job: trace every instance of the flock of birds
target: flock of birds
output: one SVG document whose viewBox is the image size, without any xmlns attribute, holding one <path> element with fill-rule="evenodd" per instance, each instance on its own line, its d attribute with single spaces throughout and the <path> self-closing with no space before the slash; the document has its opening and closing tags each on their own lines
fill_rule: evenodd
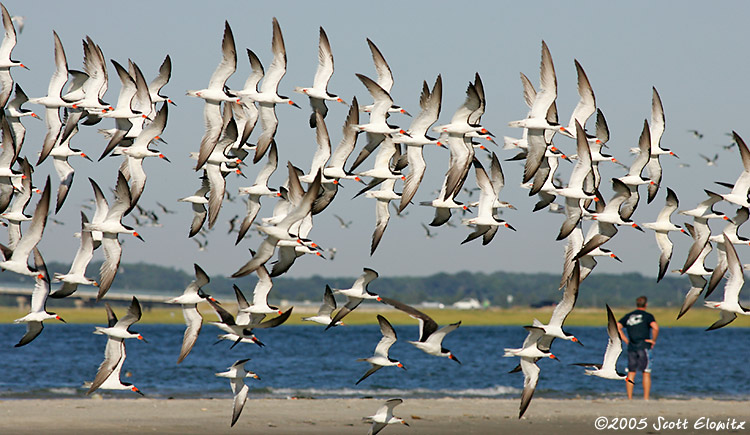
<svg viewBox="0 0 750 435">
<path fill-rule="evenodd" d="M 286 181 L 277 189 L 268 184 L 284 148 L 274 141 L 279 126 L 276 105 L 300 107 L 278 90 L 286 69 L 286 52 L 280 24 L 272 19 L 272 62 L 266 71 L 254 51 L 245 51 L 252 70 L 242 89 L 229 89 L 227 82 L 237 68 L 237 52 L 230 24 L 226 22 L 221 45 L 221 60 L 205 89 L 187 91 L 187 95 L 204 100 L 205 133 L 194 157 L 199 188 L 191 195 L 178 200 L 192 204 L 193 216 L 188 233 L 190 238 L 215 225 L 225 196 L 227 174 L 240 173 L 249 160 L 260 167 L 253 185 L 239 188 L 239 195 L 247 195 L 247 212 L 239 225 L 236 245 L 243 241 L 253 226 L 264 239 L 232 277 L 258 274 L 251 304 L 238 287 L 234 287 L 239 309 L 235 316 L 202 290 L 210 278 L 196 263 L 195 279 L 181 295 L 166 302 L 182 305 L 187 326 L 177 363 L 189 356 L 203 324 L 197 305 L 207 301 L 217 314 L 222 339 L 264 346 L 252 331 L 282 325 L 292 313 L 267 304 L 273 278 L 288 271 L 299 256 L 323 256 L 324 250 L 310 238 L 314 218 L 333 202 L 344 179 L 364 185 L 358 194 L 376 201 L 376 224 L 369 252 L 375 252 L 387 228 L 391 206 L 400 214 L 414 201 L 426 170 L 423 147 L 448 148 L 448 169 L 436 198 L 419 204 L 436 209 L 430 227 L 448 224 L 454 211 L 477 214 L 461 222 L 471 229 L 463 244 L 481 237 L 483 246 L 491 243 L 500 228 L 515 229 L 498 214 L 515 207 L 499 197 L 505 181 L 499 158 L 482 143 L 495 143 L 493 134 L 480 124 L 487 102 L 480 74 L 466 87 L 466 98 L 448 123 L 436 126 L 441 110 L 443 83 L 439 74 L 431 87 L 424 81 L 419 100 L 420 110 L 407 129 L 389 123 L 390 116 L 410 115 L 389 96 L 394 77 L 382 53 L 367 39 L 378 78 L 357 74 L 374 103 L 361 106 L 355 96 L 349 103 L 326 89 L 334 71 L 331 45 L 322 27 L 319 36 L 319 64 L 311 87 L 296 87 L 294 91 L 308 97 L 312 110 L 309 121 L 318 145 L 307 173 L 288 162 Z M 0 105 L 3 109 L 0 166 L 0 214 L 8 223 L 8 245 L 0 245 L 3 254 L 2 269 L 36 278 L 30 313 L 15 322 L 26 323 L 28 330 L 16 346 L 26 345 L 42 332 L 42 321 L 62 318 L 46 310 L 46 299 L 71 296 L 80 284 L 98 286 L 98 300 L 105 298 L 116 277 L 122 252 L 120 234 L 141 236 L 121 220 L 139 207 L 138 203 L 147 184 L 143 161 L 151 156 L 169 161 L 155 147 L 165 130 L 171 98 L 160 94 L 172 75 L 169 55 L 150 84 L 136 63 L 111 61 L 122 86 L 115 107 L 103 100 L 108 87 L 107 62 L 100 47 L 89 36 L 84 39 L 83 71 L 70 70 L 60 38 L 53 31 L 55 67 L 46 96 L 29 99 L 10 73 L 25 64 L 10 58 L 17 37 L 9 12 L 0 3 L 5 34 L 0 50 Z M 528 407 L 539 379 L 538 359 L 555 357 L 549 350 L 555 338 L 581 343 L 563 330 L 563 323 L 574 307 L 581 284 L 597 265 L 597 257 L 619 258 L 604 246 L 623 226 L 654 231 L 660 251 L 657 281 L 665 277 L 673 253 L 669 233 L 687 231 L 669 220 L 680 204 L 674 191 L 666 187 L 666 204 L 655 222 L 638 224 L 631 220 L 640 202 L 639 186 L 646 185 L 648 203 L 656 199 L 663 181 L 660 157 L 676 154 L 659 146 L 666 122 L 659 93 L 653 88 L 651 121 L 645 120 L 633 161 L 624 175 L 610 180 L 614 194 L 606 203 L 600 191 L 600 164 L 623 164 L 604 152 L 610 131 L 582 65 L 575 61 L 580 99 L 567 125 L 560 124 L 556 105 L 557 79 L 548 46 L 542 42 L 539 91 L 524 74 L 520 74 L 529 115 L 508 125 L 523 129 L 522 138 L 505 138 L 503 149 L 518 152 L 508 160 L 524 161 L 522 186 L 540 199 L 533 209 L 565 214 L 557 239 L 567 239 L 560 287 L 564 294 L 547 325 L 535 319 L 521 348 L 505 349 L 507 357 L 519 357 L 524 380 L 519 419 Z M 23 104 L 43 105 L 47 131 L 35 166 L 51 157 L 60 180 L 54 211 L 62 209 L 75 175 L 69 157 L 91 158 L 70 144 L 80 129 L 113 118 L 115 127 L 99 130 L 107 140 L 99 160 L 109 155 L 122 156 L 110 203 L 96 180 L 90 179 L 97 208 L 91 220 L 81 211 L 80 247 L 68 273 L 53 275 L 60 288 L 50 293 L 51 281 L 38 246 L 48 220 L 52 183 L 48 177 L 31 218 L 23 213 L 35 189 L 30 159 L 19 157 L 25 134 L 23 118 L 39 116 Z M 680 272 L 690 278 L 691 288 L 678 315 L 683 316 L 705 289 L 708 297 L 728 271 L 723 301 L 706 301 L 705 306 L 721 310 L 721 318 L 707 329 L 717 329 L 750 312 L 738 303 L 744 270 L 733 245 L 750 243 L 736 232 L 748 216 L 750 180 L 750 150 L 735 132 L 744 170 L 728 194 L 706 192 L 709 199 L 682 214 L 693 217 L 693 224 L 684 224 L 694 241 Z M 326 289 L 318 314 L 304 319 L 334 328 L 364 300 L 376 300 L 404 312 L 419 321 L 419 338 L 411 343 L 428 354 L 460 361 L 441 341 L 462 322 L 440 327 L 427 315 L 399 301 L 370 292 L 367 285 L 379 275 L 367 267 L 350 289 Z M 134 297 L 126 315 L 119 320 L 107 302 L 108 327 L 97 327 L 95 333 L 106 335 L 105 358 L 87 392 L 105 389 L 141 391 L 120 379 L 127 338 L 144 338 L 129 328 L 142 317 L 139 301 Z M 357 384 L 385 366 L 405 367 L 388 353 L 398 336 L 384 315 L 376 315 L 383 336 L 372 356 L 359 360 L 371 364 Z M 607 306 L 609 342 L 602 362 L 585 373 L 610 379 L 626 379 L 615 368 L 622 347 L 611 309 Z M 230 379 L 234 400 L 232 426 L 237 422 L 249 392 L 244 378 L 258 376 L 244 368 L 247 358 L 216 375 Z M 339 144 L 333 152 L 326 123 L 327 101 L 349 105 Z M 390 423 L 405 423 L 392 412 L 401 399 L 391 399 L 370 419 L 373 435 Z M 85 277 L 86 266 L 100 246 L 105 254 L 98 279 Z M 480 195 L 477 203 L 458 200 L 472 171 Z M 576 161 L 566 185 L 558 179 L 559 160 Z M 567 155 L 552 139 L 561 136 L 574 140 L 576 155 Z M 258 219 L 262 197 L 277 200 L 271 216 Z M 740 207 L 732 219 L 713 208 L 721 200 Z M 351 165 L 345 168 L 362 131 L 368 140 Z M 708 224 L 712 218 L 728 221 L 722 233 L 713 235 Z M 706 268 L 705 258 L 715 245 L 719 254 L 716 268 Z M 586 131 L 586 121 L 596 113 L 595 134 Z M 335 315 L 337 293 L 348 299 Z M 372 169 L 357 170 L 374 152 Z M 334 214 L 342 228 L 351 223 Z M 254 144 L 249 141 L 255 130 L 261 131 Z M 22 235 L 20 223 L 30 220 Z M 33 252 L 34 266 L 27 265 Z M 485 151 L 489 160 L 479 159 Z"/>
</svg>

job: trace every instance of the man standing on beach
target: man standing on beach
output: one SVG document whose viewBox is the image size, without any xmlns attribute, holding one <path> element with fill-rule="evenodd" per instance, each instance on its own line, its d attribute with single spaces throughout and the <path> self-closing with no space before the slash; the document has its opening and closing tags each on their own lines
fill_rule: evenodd
<svg viewBox="0 0 750 435">
<path fill-rule="evenodd" d="M 643 380 L 644 400 L 649 400 L 651 381 L 651 350 L 655 344 L 658 335 L 659 329 L 654 317 L 651 313 L 646 312 L 647 299 L 644 295 L 636 299 L 636 309 L 622 317 L 618 322 L 618 330 L 622 340 L 628 345 L 628 372 L 626 385 L 628 400 L 632 399 L 635 378 L 637 370 L 643 372 Z M 627 338 L 623 330 L 627 328 Z"/>
</svg>

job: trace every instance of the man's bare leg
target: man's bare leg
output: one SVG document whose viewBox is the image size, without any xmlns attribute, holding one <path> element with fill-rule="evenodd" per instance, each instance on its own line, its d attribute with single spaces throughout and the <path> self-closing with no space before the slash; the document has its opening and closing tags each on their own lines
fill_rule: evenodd
<svg viewBox="0 0 750 435">
<path fill-rule="evenodd" d="M 649 400 L 650 391 L 651 383 L 651 378 L 650 373 L 644 372 L 643 375 L 644 400 Z M 630 385 L 631 389 L 632 391 L 632 385 Z"/>
<path fill-rule="evenodd" d="M 630 382 L 626 381 L 626 388 L 629 401 L 630 400 L 632 400 L 633 391 L 634 387 L 634 381 L 636 373 L 634 372 L 628 372 L 627 378 Z"/>
</svg>

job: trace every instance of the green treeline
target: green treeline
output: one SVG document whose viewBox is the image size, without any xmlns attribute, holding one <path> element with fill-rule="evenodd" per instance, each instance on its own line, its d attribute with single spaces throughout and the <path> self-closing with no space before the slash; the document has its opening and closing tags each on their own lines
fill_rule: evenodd
<svg viewBox="0 0 750 435">
<path fill-rule="evenodd" d="M 406 303 L 433 302 L 448 304 L 467 298 L 475 298 L 481 301 L 488 301 L 494 306 L 526 306 L 547 301 L 554 303 L 560 299 L 559 274 L 533 274 L 498 272 L 488 274 L 461 272 L 454 274 L 441 273 L 425 277 L 381 277 L 371 283 L 368 289 L 372 292 L 399 299 Z M 614 275 L 593 273 L 582 283 L 577 304 L 581 306 L 600 306 L 606 303 L 617 306 L 630 306 L 637 296 L 646 295 L 651 306 L 679 306 L 690 286 L 687 277 L 667 277 L 657 284 L 654 277 L 645 277 L 636 273 Z M 139 263 L 121 265 L 113 286 L 114 290 L 176 295 L 193 279 L 192 275 L 177 269 Z M 326 284 L 334 288 L 349 288 L 357 277 L 341 277 L 327 278 L 315 275 L 307 278 L 280 277 L 273 279 L 274 287 L 271 297 L 275 300 L 284 299 L 294 301 L 321 301 Z M 239 279 L 211 276 L 211 283 L 204 288 L 207 293 L 225 299 L 234 299 L 232 285 L 237 284 L 250 300 L 256 280 L 254 275 Z M 0 274 L 0 285 L 34 285 L 31 278 L 7 272 Z M 52 262 L 47 264 L 49 272 L 67 272 L 68 265 Z M 87 276 L 98 276 L 100 261 L 88 265 Z M 721 293 L 724 287 L 721 283 L 716 292 Z M 60 285 L 52 283 L 53 290 Z M 510 295 L 512 302 L 508 303 Z"/>
</svg>

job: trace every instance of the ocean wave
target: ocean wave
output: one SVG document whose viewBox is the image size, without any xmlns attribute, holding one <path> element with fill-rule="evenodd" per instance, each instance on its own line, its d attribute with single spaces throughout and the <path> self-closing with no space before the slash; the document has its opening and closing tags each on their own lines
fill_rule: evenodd
<svg viewBox="0 0 750 435">
<path fill-rule="evenodd" d="M 82 390 L 74 388 L 68 387 L 61 387 L 59 388 L 51 388 L 48 390 L 50 394 L 61 395 L 72 396 L 79 395 L 81 391 Z"/>
<path fill-rule="evenodd" d="M 322 398 L 380 397 L 392 397 L 433 398 L 454 397 L 479 398 L 483 397 L 492 398 L 503 398 L 517 395 L 521 393 L 522 389 L 501 385 L 485 388 L 474 388 L 453 390 L 449 389 L 427 389 L 423 388 L 409 389 L 384 388 L 378 389 L 329 388 L 265 388 L 253 390 L 253 394 L 275 397 Z"/>
<path fill-rule="evenodd" d="M 11 389 L 3 391 L 0 391 L 0 397 L 5 399 L 10 398 L 21 399 L 44 398 L 54 398 L 77 397 L 84 397 L 86 390 L 72 387 L 53 387 L 51 388 L 38 388 L 27 390 L 15 390 Z"/>
</svg>

